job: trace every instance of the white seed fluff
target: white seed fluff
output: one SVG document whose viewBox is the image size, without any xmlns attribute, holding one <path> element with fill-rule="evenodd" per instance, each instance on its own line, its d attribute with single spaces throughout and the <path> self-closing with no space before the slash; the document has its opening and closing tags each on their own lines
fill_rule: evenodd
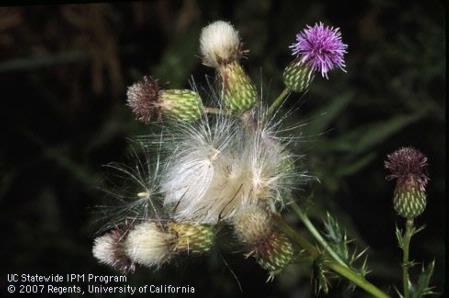
<svg viewBox="0 0 449 298">
<path fill-rule="evenodd" d="M 169 259 L 170 251 L 170 242 L 173 238 L 172 235 L 161 230 L 155 222 L 146 222 L 136 226 L 133 230 L 130 231 L 124 245 L 126 253 L 131 260 L 135 263 L 149 267 L 159 266 Z"/>
<path fill-rule="evenodd" d="M 94 243 L 92 251 L 94 256 L 99 262 L 110 266 L 114 266 L 116 261 L 115 256 L 115 241 L 112 235 L 108 233 L 104 235 L 99 237 L 97 237 L 94 241 Z"/>
<path fill-rule="evenodd" d="M 254 245 L 266 239 L 270 234 L 273 230 L 271 218 L 269 213 L 261 208 L 255 207 L 252 208 L 248 208 L 240 212 L 234 217 L 232 222 L 233 224 L 235 234 L 242 243 L 250 245 Z"/>
<path fill-rule="evenodd" d="M 198 124 L 174 133 L 179 135 L 171 145 L 177 147 L 168 163 L 167 170 L 161 180 L 161 192 L 165 193 L 164 204 L 172 209 L 173 217 L 180 220 L 191 220 L 202 223 L 214 224 L 221 220 L 229 219 L 241 210 L 250 206 L 261 205 L 276 211 L 276 206 L 282 205 L 287 198 L 286 194 L 292 189 L 292 173 L 287 166 L 291 156 L 282 144 L 267 131 L 267 127 L 261 125 L 256 128 L 242 126 L 238 119 L 229 120 L 224 118 L 211 125 L 206 119 Z"/>
<path fill-rule="evenodd" d="M 200 50 L 203 57 L 203 64 L 216 68 L 222 63 L 226 63 L 235 60 L 238 56 L 240 41 L 238 32 L 230 23 L 223 21 L 216 21 L 203 28 L 200 37 Z"/>
</svg>

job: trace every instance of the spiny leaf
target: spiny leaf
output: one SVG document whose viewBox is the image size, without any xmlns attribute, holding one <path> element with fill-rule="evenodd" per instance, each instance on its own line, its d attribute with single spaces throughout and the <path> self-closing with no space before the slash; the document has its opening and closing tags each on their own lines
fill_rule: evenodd
<svg viewBox="0 0 449 298">
<path fill-rule="evenodd" d="M 336 97 L 335 97 L 325 106 L 321 109 L 315 112 L 311 116 L 307 116 L 312 120 L 304 128 L 304 133 L 307 135 L 312 135 L 316 134 L 321 133 L 327 128 L 334 119 L 341 114 L 350 102 L 354 97 L 354 92 L 349 92 Z"/>
<path fill-rule="evenodd" d="M 397 226 L 395 228 L 396 239 L 397 237 L 399 248 L 401 248 L 402 249 L 404 245 L 403 233 L 401 229 Z"/>
<path fill-rule="evenodd" d="M 412 287 L 411 296 L 413 298 L 420 298 L 428 295 L 437 294 L 433 291 L 433 287 L 430 287 L 430 281 L 434 270 L 435 262 L 436 261 L 432 261 L 425 269 L 423 265 L 423 267 L 422 271 L 418 279 L 417 283 L 415 287 Z"/>
<path fill-rule="evenodd" d="M 328 212 L 326 215 L 326 220 L 324 221 L 325 233 L 324 234 L 328 241 L 328 243 L 331 247 L 342 259 L 349 266 L 353 267 L 356 262 L 364 256 L 365 256 L 364 260 L 360 268 L 351 268 L 357 272 L 362 276 L 366 276 L 370 271 L 367 267 L 367 258 L 366 256 L 367 248 L 361 251 L 355 249 L 350 253 L 349 243 L 354 242 L 348 238 L 346 231 L 342 228 L 334 217 L 333 218 Z"/>
<path fill-rule="evenodd" d="M 331 279 L 338 277 L 332 272 L 327 269 L 328 268 L 325 264 L 325 260 L 321 258 L 316 258 L 313 264 L 312 277 L 312 282 L 314 289 L 314 290 L 317 295 L 322 292 L 323 292 L 327 295 L 331 286 Z"/>
</svg>

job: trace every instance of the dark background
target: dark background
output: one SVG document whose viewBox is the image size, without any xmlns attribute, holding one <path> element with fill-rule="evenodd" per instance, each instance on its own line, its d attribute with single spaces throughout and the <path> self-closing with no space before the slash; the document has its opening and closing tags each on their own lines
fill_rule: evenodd
<svg viewBox="0 0 449 298">
<path fill-rule="evenodd" d="M 146 74 L 151 74 L 172 88 L 187 87 L 192 74 L 197 85 L 206 84 L 205 75 L 213 75 L 213 71 L 201 65 L 198 52 L 198 40 L 201 27 L 216 19 L 230 20 L 239 30 L 250 55 L 243 63 L 258 85 L 262 85 L 268 102 L 282 90 L 281 72 L 291 58 L 288 46 L 294 41 L 295 33 L 306 25 L 321 21 L 341 28 L 343 39 L 349 46 L 347 57 L 347 73 L 332 71 L 329 81 L 318 77 L 305 97 L 292 96 L 287 104 L 291 107 L 300 106 L 292 120 L 307 124 L 295 133 L 304 137 L 297 150 L 305 155 L 304 166 L 321 181 L 312 183 L 297 195 L 300 203 L 307 203 L 315 223 L 327 210 L 335 215 L 361 248 L 369 247 L 370 280 L 393 295 L 392 285 L 400 286 L 400 254 L 394 234 L 395 224 L 403 224 L 392 209 L 393 184 L 385 182 L 383 164 L 385 155 L 402 146 L 415 146 L 429 157 L 431 179 L 428 189 L 428 209 L 417 221 L 427 227 L 412 240 L 412 257 L 419 262 L 436 259 L 437 264 L 433 282 L 439 292 L 443 290 L 444 273 L 445 193 L 445 71 L 445 7 L 438 1 L 396 1 L 380 0 L 345 2 L 252 0 L 244 1 L 199 1 L 187 0 L 73 5 L 58 5 L 0 8 L 0 75 L 2 134 L 3 143 L 0 147 L 0 224 L 3 229 L 0 260 L 2 293 L 5 285 L 5 273 L 81 273 L 114 274 L 109 268 L 98 264 L 91 254 L 91 243 L 99 226 L 95 224 L 95 207 L 104 201 L 104 194 L 97 189 L 109 172 L 101 166 L 111 161 L 125 161 L 129 147 L 128 138 L 147 132 L 148 127 L 138 123 L 125 105 L 126 87 Z M 204 297 L 247 296 L 272 297 L 312 297 L 308 264 L 291 265 L 274 283 L 265 283 L 266 275 L 252 259 L 245 259 L 238 254 L 216 253 L 209 257 L 182 259 L 157 271 L 141 268 L 129 278 L 131 284 L 155 283 L 190 284 Z M 362 291 L 344 292 L 346 282 L 334 284 L 328 297 L 367 297 Z M 223 261 L 223 257 L 238 277 L 243 293 Z"/>
</svg>

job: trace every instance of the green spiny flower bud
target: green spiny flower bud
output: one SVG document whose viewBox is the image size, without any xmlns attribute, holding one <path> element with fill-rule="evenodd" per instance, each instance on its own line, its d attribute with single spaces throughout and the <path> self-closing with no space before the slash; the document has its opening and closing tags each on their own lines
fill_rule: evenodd
<svg viewBox="0 0 449 298">
<path fill-rule="evenodd" d="M 418 216 L 425 210 L 426 204 L 426 194 L 418 189 L 416 188 L 403 191 L 405 190 L 397 189 L 395 192 L 393 202 L 394 208 L 397 214 L 405 218 L 414 218 Z"/>
<path fill-rule="evenodd" d="M 183 223 L 173 222 L 169 222 L 168 227 L 169 231 L 176 236 L 174 242 L 174 251 L 178 252 L 195 253 L 205 253 L 209 251 L 212 247 L 214 243 L 215 237 L 215 231 L 213 226 L 204 224 Z"/>
<path fill-rule="evenodd" d="M 224 104 L 226 108 L 236 113 L 242 113 L 248 110 L 254 106 L 256 102 L 257 96 L 256 88 L 249 77 L 245 72 L 241 65 L 236 61 L 230 63 L 221 65 L 218 69 L 218 73 L 221 81 L 221 86 Z"/>
<path fill-rule="evenodd" d="M 255 253 L 256 258 L 261 267 L 268 271 L 269 271 L 269 280 L 271 280 L 287 266 L 291 263 L 294 255 L 293 247 L 291 242 L 286 235 L 282 233 L 277 231 L 273 231 L 269 238 L 267 238 L 264 242 L 260 243 Z"/>
<path fill-rule="evenodd" d="M 314 72 L 312 67 L 305 63 L 301 63 L 298 59 L 294 59 L 285 69 L 283 75 L 283 81 L 287 88 L 291 90 L 299 93 L 303 92 L 307 89 L 314 78 Z"/>
<path fill-rule="evenodd" d="M 427 162 L 427 157 L 416 149 L 408 147 L 410 148 L 402 148 L 388 155 L 385 164 L 385 168 L 389 170 L 391 174 L 387 176 L 388 180 L 396 179 L 396 185 L 394 193 L 393 203 L 395 211 L 401 216 L 408 219 L 412 219 L 420 215 L 425 210 L 426 204 L 426 199 L 425 188 L 429 179 L 426 174 Z"/>
<path fill-rule="evenodd" d="M 248 255 L 252 255 L 256 259 L 260 266 L 269 272 L 269 276 L 268 280 L 272 280 L 279 273 L 290 263 L 294 255 L 293 247 L 290 241 L 285 234 L 275 229 L 272 222 L 272 215 L 268 212 L 260 208 L 249 208 L 236 215 L 233 220 L 234 231 L 237 237 L 245 246 L 248 251 Z"/>
<path fill-rule="evenodd" d="M 136 115 L 136 119 L 148 123 L 153 118 L 159 119 L 163 116 L 174 119 L 184 121 L 193 121 L 199 118 L 203 111 L 203 107 L 201 99 L 198 93 L 190 90 L 182 89 L 172 89 L 164 90 L 160 89 L 158 81 L 146 75 L 142 80 L 129 87 L 127 94 L 128 100 L 128 105 Z"/>
<path fill-rule="evenodd" d="M 166 115 L 175 119 L 189 122 L 194 121 L 200 118 L 203 111 L 203 107 L 201 99 L 198 93 L 191 90 L 181 89 L 170 89 L 166 90 L 162 90 L 160 93 L 160 99 L 163 109 Z"/>
</svg>

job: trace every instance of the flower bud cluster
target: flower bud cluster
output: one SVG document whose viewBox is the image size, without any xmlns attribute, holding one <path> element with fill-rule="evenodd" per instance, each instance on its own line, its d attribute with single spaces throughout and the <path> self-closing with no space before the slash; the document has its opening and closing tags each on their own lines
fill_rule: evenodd
<svg viewBox="0 0 449 298">
<path fill-rule="evenodd" d="M 157 160 L 156 177 L 146 177 L 139 169 L 135 175 L 127 168 L 120 171 L 135 180 L 143 189 L 136 189 L 136 201 L 125 207 L 122 214 L 134 213 L 134 225 L 115 229 L 94 240 L 93 254 L 99 261 L 123 272 L 133 272 L 136 264 L 153 268 L 159 267 L 177 256 L 207 253 L 214 246 L 216 224 L 232 226 L 237 240 L 242 245 L 247 256 L 251 256 L 268 272 L 271 280 L 293 260 L 294 250 L 289 238 L 273 224 L 273 215 L 281 210 L 297 185 L 306 180 L 306 175 L 295 167 L 296 156 L 286 147 L 296 138 L 280 136 L 280 122 L 274 124 L 274 119 L 268 117 L 269 111 L 262 106 L 254 84 L 239 61 L 246 53 L 238 31 L 228 22 L 216 21 L 201 29 L 200 50 L 203 64 L 215 70 L 219 90 L 218 108 L 204 107 L 200 94 L 195 90 L 162 88 L 156 79 L 148 76 L 128 87 L 127 102 L 137 120 L 147 123 L 164 119 L 169 120 L 157 140 L 150 139 L 147 145 L 157 144 L 163 158 Z M 288 89 L 299 92 L 306 91 L 317 70 L 327 78 L 327 72 L 336 67 L 344 69 L 343 55 L 347 46 L 342 43 L 338 29 L 327 27 L 320 23 L 297 35 L 297 43 L 291 47 L 296 58 L 284 71 L 284 81 Z M 212 110 L 215 117 L 209 116 Z M 145 208 L 153 210 L 151 214 Z"/>
<path fill-rule="evenodd" d="M 188 223 L 183 223 L 171 221 L 166 223 L 151 221 L 146 221 L 136 225 L 125 232 L 117 229 L 95 239 L 93 249 L 93 255 L 101 262 L 125 273 L 134 271 L 135 265 L 136 264 L 152 268 L 159 267 L 170 260 L 177 255 L 182 254 L 200 254 L 207 253 L 213 246 L 215 234 L 214 227 L 207 225 Z"/>
</svg>

